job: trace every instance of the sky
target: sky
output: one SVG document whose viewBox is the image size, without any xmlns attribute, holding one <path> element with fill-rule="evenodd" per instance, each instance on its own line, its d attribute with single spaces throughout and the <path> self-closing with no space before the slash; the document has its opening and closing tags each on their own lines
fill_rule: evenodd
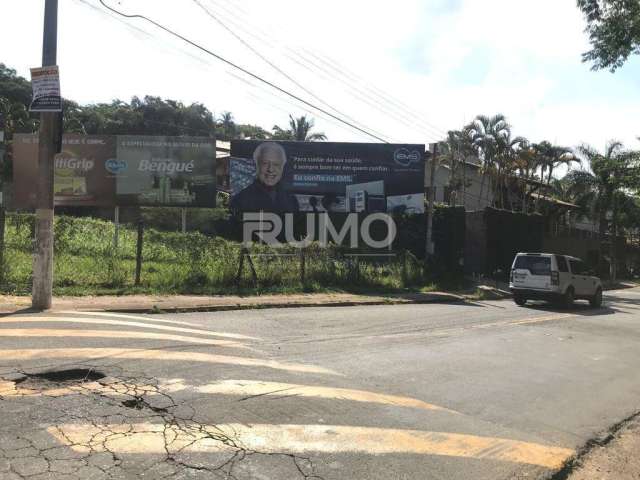
<svg viewBox="0 0 640 480">
<path fill-rule="evenodd" d="M 572 148 L 585 142 L 602 149 L 608 140 L 617 139 L 636 149 L 640 144 L 640 57 L 633 58 L 614 74 L 607 71 L 592 72 L 580 57 L 589 48 L 583 19 L 573 0 L 397 0 L 393 2 L 373 2 L 369 0 L 326 0 L 317 3 L 286 0 L 103 0 L 108 4 L 128 14 L 143 14 L 191 39 L 211 51 L 373 135 L 351 128 L 273 89 L 139 19 L 126 20 L 108 12 L 97 0 L 59 0 L 59 56 L 63 96 L 85 104 L 149 95 L 204 104 L 217 115 L 230 110 L 238 123 L 253 123 L 269 129 L 276 124 L 286 126 L 289 114 L 313 116 L 317 130 L 326 133 L 331 141 L 378 141 L 374 137 L 397 143 L 428 143 L 444 138 L 448 130 L 460 128 L 479 114 L 506 114 L 515 133 L 535 142 L 545 140 Z M 26 77 L 41 60 L 44 0 L 1 0 L 0 10 L 3 26 L 0 30 L 0 60 Z"/>
</svg>

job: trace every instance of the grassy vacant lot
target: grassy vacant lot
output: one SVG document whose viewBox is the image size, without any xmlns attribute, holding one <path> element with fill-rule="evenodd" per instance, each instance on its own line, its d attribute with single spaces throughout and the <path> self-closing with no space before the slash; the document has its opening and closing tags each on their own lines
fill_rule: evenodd
<svg viewBox="0 0 640 480">
<path fill-rule="evenodd" d="M 382 260 L 348 258 L 339 247 L 323 249 L 315 245 L 305 250 L 305 283 L 301 282 L 299 250 L 293 249 L 272 249 L 257 245 L 251 250 L 258 277 L 258 285 L 254 285 L 249 271 L 246 267 L 240 285 L 236 285 L 240 245 L 221 238 L 213 238 L 197 233 L 184 234 L 147 229 L 144 234 L 143 265 L 140 286 L 134 286 L 136 235 L 135 228 L 121 226 L 118 250 L 113 245 L 114 227 L 112 223 L 99 220 L 61 216 L 56 218 L 54 293 L 59 295 L 118 294 L 142 293 L 165 294 L 247 294 L 332 291 L 382 291 L 431 290 L 437 288 L 422 279 L 420 263 L 409 254 Z M 25 294 L 30 292 L 32 260 L 33 215 L 7 215 L 3 278 L 1 287 L 2 293 Z"/>
</svg>

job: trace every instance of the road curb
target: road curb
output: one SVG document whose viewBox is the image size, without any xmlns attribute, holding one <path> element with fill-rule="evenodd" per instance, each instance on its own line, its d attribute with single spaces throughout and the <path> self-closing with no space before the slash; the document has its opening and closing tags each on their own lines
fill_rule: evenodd
<svg viewBox="0 0 640 480">
<path fill-rule="evenodd" d="M 428 298 L 411 300 L 403 299 L 389 299 L 366 301 L 313 302 L 309 303 L 284 303 L 221 305 L 203 305 L 191 307 L 166 307 L 155 305 L 151 308 L 128 307 L 120 308 L 92 309 L 84 309 L 80 311 L 106 312 L 111 313 L 146 314 L 177 313 L 202 313 L 252 310 L 275 309 L 314 308 L 346 307 L 367 306 L 402 305 L 436 304 L 459 303 L 463 303 L 467 301 L 466 297 L 455 295 L 444 294 Z"/>
</svg>

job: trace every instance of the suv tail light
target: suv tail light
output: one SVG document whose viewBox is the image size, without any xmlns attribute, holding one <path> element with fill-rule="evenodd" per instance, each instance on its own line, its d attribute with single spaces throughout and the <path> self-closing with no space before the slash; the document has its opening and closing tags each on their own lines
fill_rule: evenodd
<svg viewBox="0 0 640 480">
<path fill-rule="evenodd" d="M 514 281 L 514 271 L 512 268 L 510 275 L 510 282 L 513 283 Z"/>
<path fill-rule="evenodd" d="M 559 272 L 557 271 L 552 271 L 551 274 L 551 284 L 556 286 L 559 285 Z"/>
</svg>

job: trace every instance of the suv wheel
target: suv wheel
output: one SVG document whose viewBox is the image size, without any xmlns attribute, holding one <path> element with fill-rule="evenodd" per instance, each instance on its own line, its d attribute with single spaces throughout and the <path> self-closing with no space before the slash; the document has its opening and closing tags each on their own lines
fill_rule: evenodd
<svg viewBox="0 0 640 480">
<path fill-rule="evenodd" d="M 519 306 L 525 306 L 527 302 L 527 299 L 519 295 L 515 295 L 514 298 L 514 302 Z"/>
<path fill-rule="evenodd" d="M 603 299 L 603 293 L 601 288 L 598 288 L 595 294 L 590 300 L 590 304 L 592 308 L 597 308 L 601 307 Z"/>
<path fill-rule="evenodd" d="M 565 293 L 564 297 L 563 298 L 563 307 L 568 309 L 573 307 L 575 299 L 575 293 L 573 287 L 569 287 Z"/>
</svg>

